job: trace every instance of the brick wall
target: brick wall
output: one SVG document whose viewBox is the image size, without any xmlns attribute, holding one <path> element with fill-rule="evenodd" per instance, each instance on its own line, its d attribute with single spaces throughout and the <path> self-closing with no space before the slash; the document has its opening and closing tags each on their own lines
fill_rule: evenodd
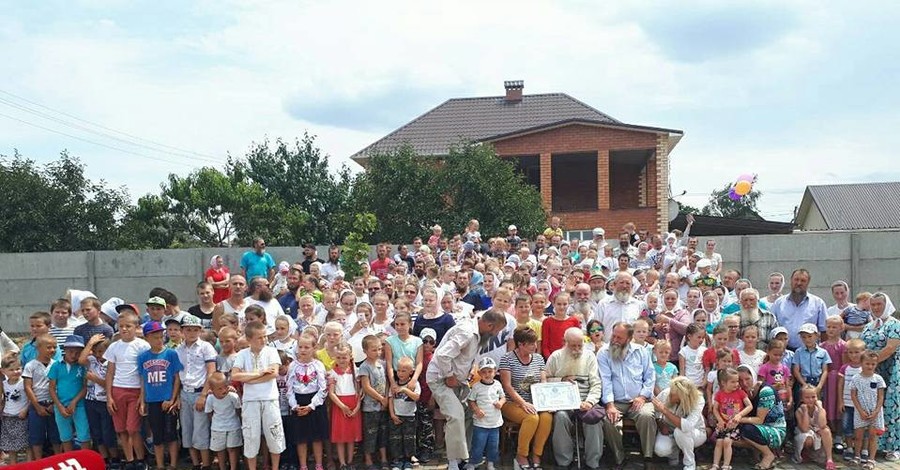
<svg viewBox="0 0 900 470">
<path fill-rule="evenodd" d="M 662 201 L 668 201 L 667 184 L 657 185 L 657 181 L 667 181 L 668 173 L 660 174 L 662 162 L 667 166 L 667 158 L 662 159 L 654 158 L 649 161 L 644 184 L 644 198 L 639 197 L 641 189 L 637 184 L 628 189 L 627 199 L 635 201 L 635 207 L 640 199 L 645 199 L 647 208 L 642 208 L 610 210 L 610 178 L 620 178 L 626 175 L 610 174 L 609 151 L 656 148 L 659 153 L 660 141 L 654 133 L 631 131 L 575 124 L 568 126 L 493 142 L 496 153 L 501 156 L 533 155 L 540 154 L 541 166 L 541 190 L 544 206 L 549 211 L 551 207 L 552 193 L 551 159 L 553 154 L 588 152 L 597 152 L 598 200 L 599 211 L 553 213 L 561 218 L 565 229 L 587 229 L 600 226 L 617 233 L 623 224 L 633 221 L 638 227 L 653 230 L 667 225 L 666 208 L 661 213 L 657 207 L 662 197 L 656 192 L 659 185 L 663 191 Z M 661 134 L 659 139 L 666 140 L 665 134 Z M 660 212 L 664 217 L 658 219 Z"/>
</svg>

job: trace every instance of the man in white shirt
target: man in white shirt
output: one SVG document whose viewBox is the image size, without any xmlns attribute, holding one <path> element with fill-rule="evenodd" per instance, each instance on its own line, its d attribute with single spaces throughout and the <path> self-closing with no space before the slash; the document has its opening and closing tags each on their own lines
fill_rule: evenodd
<svg viewBox="0 0 900 470">
<path fill-rule="evenodd" d="M 619 322 L 633 323 L 640 315 L 642 307 L 642 302 L 633 297 L 633 276 L 627 272 L 621 271 L 617 273 L 613 283 L 613 295 L 608 297 L 601 302 L 598 307 L 594 318 L 601 322 L 604 327 L 604 331 L 605 341 L 609 342 L 611 338 L 614 325 Z"/>
</svg>

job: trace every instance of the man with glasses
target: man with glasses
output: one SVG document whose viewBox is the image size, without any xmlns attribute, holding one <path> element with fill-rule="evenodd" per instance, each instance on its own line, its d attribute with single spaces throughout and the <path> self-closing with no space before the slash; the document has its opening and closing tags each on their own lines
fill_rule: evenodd
<svg viewBox="0 0 900 470">
<path fill-rule="evenodd" d="M 266 252 L 266 243 L 262 238 L 258 237 L 253 240 L 252 246 L 253 250 L 246 251 L 242 256 L 240 265 L 244 279 L 252 279 L 256 277 L 262 277 L 272 282 L 274 278 L 276 264 L 271 255 Z"/>
</svg>

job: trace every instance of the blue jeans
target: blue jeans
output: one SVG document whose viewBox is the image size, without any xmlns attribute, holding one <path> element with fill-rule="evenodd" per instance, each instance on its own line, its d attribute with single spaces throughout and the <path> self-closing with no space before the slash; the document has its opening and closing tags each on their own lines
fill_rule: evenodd
<svg viewBox="0 0 900 470">
<path fill-rule="evenodd" d="M 484 428 L 473 425 L 473 430 L 471 443 L 470 462 L 474 464 L 482 462 L 482 457 L 486 455 L 486 460 L 495 463 L 499 463 L 499 435 L 500 428 Z"/>
</svg>

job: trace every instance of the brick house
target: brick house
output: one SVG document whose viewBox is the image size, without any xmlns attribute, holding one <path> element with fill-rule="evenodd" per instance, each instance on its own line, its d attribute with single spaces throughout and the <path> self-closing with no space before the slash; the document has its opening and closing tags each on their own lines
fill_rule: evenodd
<svg viewBox="0 0 900 470">
<path fill-rule="evenodd" d="M 588 231 L 597 226 L 605 227 L 613 238 L 626 222 L 633 222 L 641 229 L 664 232 L 669 228 L 669 156 L 683 135 L 683 131 L 623 123 L 564 93 L 525 95 L 523 81 L 506 81 L 504 96 L 450 99 L 351 156 L 353 160 L 365 167 L 371 155 L 392 150 L 404 144 L 410 144 L 419 155 L 438 157 L 449 154 L 449 147 L 463 139 L 493 145 L 498 156 L 512 160 L 528 182 L 540 190 L 545 207 L 552 216 L 559 216 L 569 237 L 590 238 Z"/>
</svg>

